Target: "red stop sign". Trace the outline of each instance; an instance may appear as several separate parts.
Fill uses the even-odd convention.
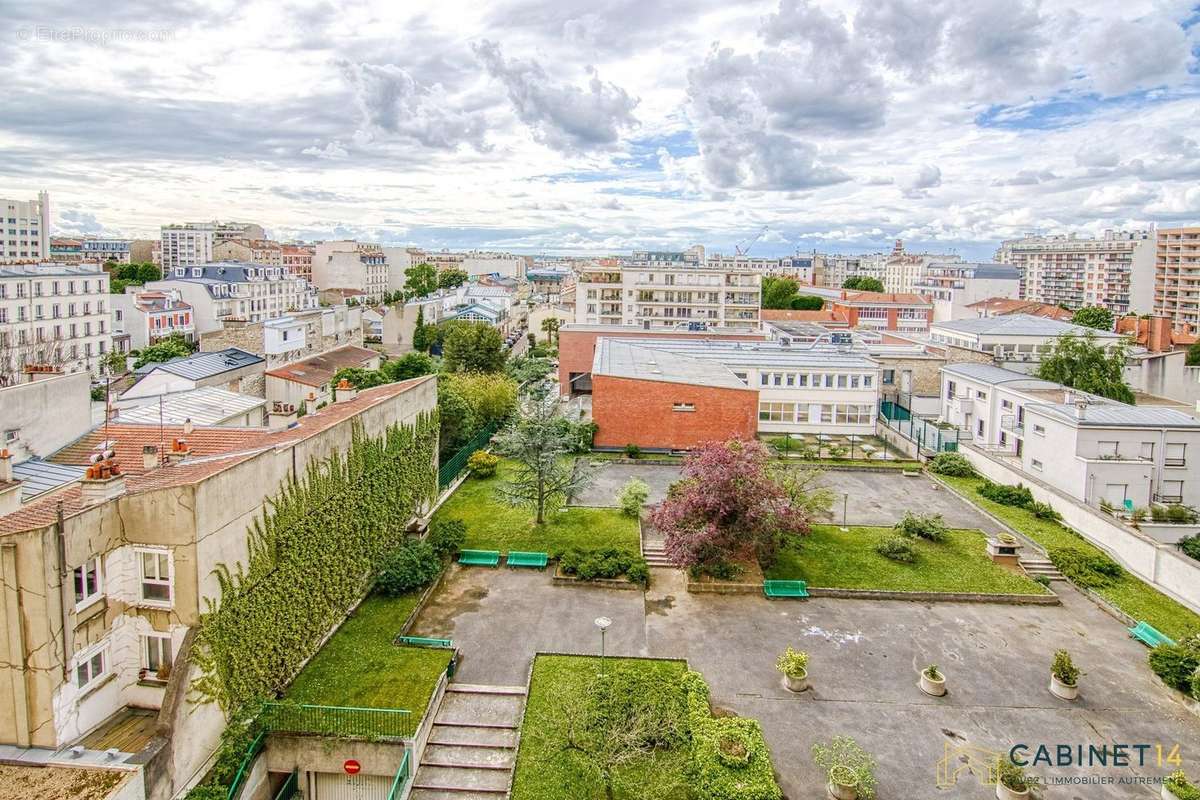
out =
[[[359,773],[361,769],[361,765],[357,760],[349,759],[344,762],[343,768],[346,774],[353,775]]]

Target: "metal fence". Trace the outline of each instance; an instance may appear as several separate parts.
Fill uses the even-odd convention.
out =
[[[273,800],[290,800],[297,794],[298,788],[298,771],[294,770],[288,777],[275,796]]]
[[[472,438],[466,445],[457,452],[440,467],[438,472],[439,490],[444,488],[453,482],[464,469],[471,454],[487,445],[499,427],[498,423],[494,422],[487,425]]]
[[[263,748],[267,733],[263,730],[253,741],[248,748],[229,787],[227,794],[227,800],[236,800],[249,773],[251,766]]]
[[[398,739],[411,738],[415,733],[418,721],[410,711],[397,709],[342,707],[283,703],[265,703],[263,708],[261,720],[265,730],[272,733],[288,733],[381,739]]]
[[[916,443],[921,450],[936,452],[955,452],[958,447],[958,429],[953,427],[942,427],[922,417],[913,416],[907,408],[890,401],[881,401],[879,411],[880,421],[906,438]]]
[[[405,787],[406,787],[411,777],[410,751],[406,750],[404,754],[391,786],[390,790],[387,796],[387,800],[398,800],[403,796]]]

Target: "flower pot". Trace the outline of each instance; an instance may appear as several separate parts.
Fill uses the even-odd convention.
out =
[[[1024,800],[1030,796],[1030,792],[1028,788],[1019,791],[1008,788],[1001,783],[997,783],[995,794],[997,800]]]
[[[785,686],[789,691],[797,693],[802,692],[808,689],[807,674],[806,670],[801,674],[796,676],[785,674],[784,679]]]
[[[1179,800],[1179,797],[1175,794],[1164,784],[1161,787],[1161,796],[1162,800]]]
[[[946,695],[945,678],[944,674],[940,673],[937,679],[930,678],[926,670],[922,670],[920,674],[919,688],[928,695],[938,697]]]
[[[1078,686],[1064,683],[1052,674],[1049,688],[1052,694],[1061,699],[1070,701],[1076,699],[1078,695]]]
[[[849,783],[841,783],[840,780],[847,780],[847,778],[831,778],[827,784],[827,791],[828,795],[831,800],[857,800],[857,782]]]

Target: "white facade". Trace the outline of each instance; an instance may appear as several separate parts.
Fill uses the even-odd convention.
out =
[[[377,245],[346,240],[316,243],[312,264],[313,283],[319,289],[353,289],[364,293],[368,302],[381,302],[384,293],[390,290],[391,282],[388,260],[382,248]]]
[[[996,261],[1017,266],[1022,272],[1020,298],[1075,308],[1090,305],[1101,305],[1118,315],[1129,313],[1150,313],[1154,304],[1155,234],[1153,230],[1108,231],[1099,239],[1074,235],[1032,236],[1003,242],[996,254]]]
[[[48,193],[42,191],[36,200],[24,201],[12,199],[0,199],[0,264],[22,262],[40,262],[50,259],[50,204]]]
[[[231,262],[220,262],[186,267],[179,266],[164,273],[164,280],[148,282],[145,288],[176,291],[193,308],[196,331],[201,334],[220,328],[222,318],[232,318],[252,322],[261,322],[294,312],[318,308],[319,304],[315,290],[305,279],[294,276],[283,267],[270,267]]]
[[[1099,346],[1113,346],[1123,338],[1114,333],[1087,328],[1056,320],[1024,314],[1002,315],[1004,316],[953,320],[934,324],[930,329],[930,340],[935,343],[964,348],[990,354],[1000,361],[1037,363],[1042,355],[1053,347],[1058,337],[1069,334],[1081,337],[1091,333]]]
[[[913,291],[929,298],[934,304],[933,322],[939,322],[976,316],[966,307],[973,303],[994,297],[1017,298],[1020,290],[1020,273],[1008,265],[953,262],[949,263],[931,263],[924,269],[924,274],[913,282]]]
[[[161,226],[160,251],[160,262],[165,274],[176,267],[206,264],[215,260],[214,247],[219,243],[232,239],[266,239],[265,231],[261,226],[251,223],[215,222],[178,224]]]
[[[576,289],[575,322],[581,324],[615,324],[637,326],[647,330],[687,327],[757,329],[760,323],[761,273],[748,269],[714,269],[677,262],[646,260],[621,267],[589,266],[580,273]]]
[[[195,340],[196,332],[194,314],[190,305],[184,302],[178,290],[160,291],[147,291],[140,287],[128,287],[125,294],[111,295],[112,311],[112,330],[114,334],[128,334],[130,348],[139,350],[158,341],[177,334],[189,341]]]
[[[97,264],[73,266],[54,264],[0,266],[0,386],[18,381],[23,366],[33,364],[53,366],[68,372],[87,370],[98,376],[99,359],[112,347],[110,312],[109,277]]]

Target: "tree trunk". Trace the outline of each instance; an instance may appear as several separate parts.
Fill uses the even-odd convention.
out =
[[[539,471],[538,479],[536,525],[542,525],[544,521],[545,487],[544,475]]]

